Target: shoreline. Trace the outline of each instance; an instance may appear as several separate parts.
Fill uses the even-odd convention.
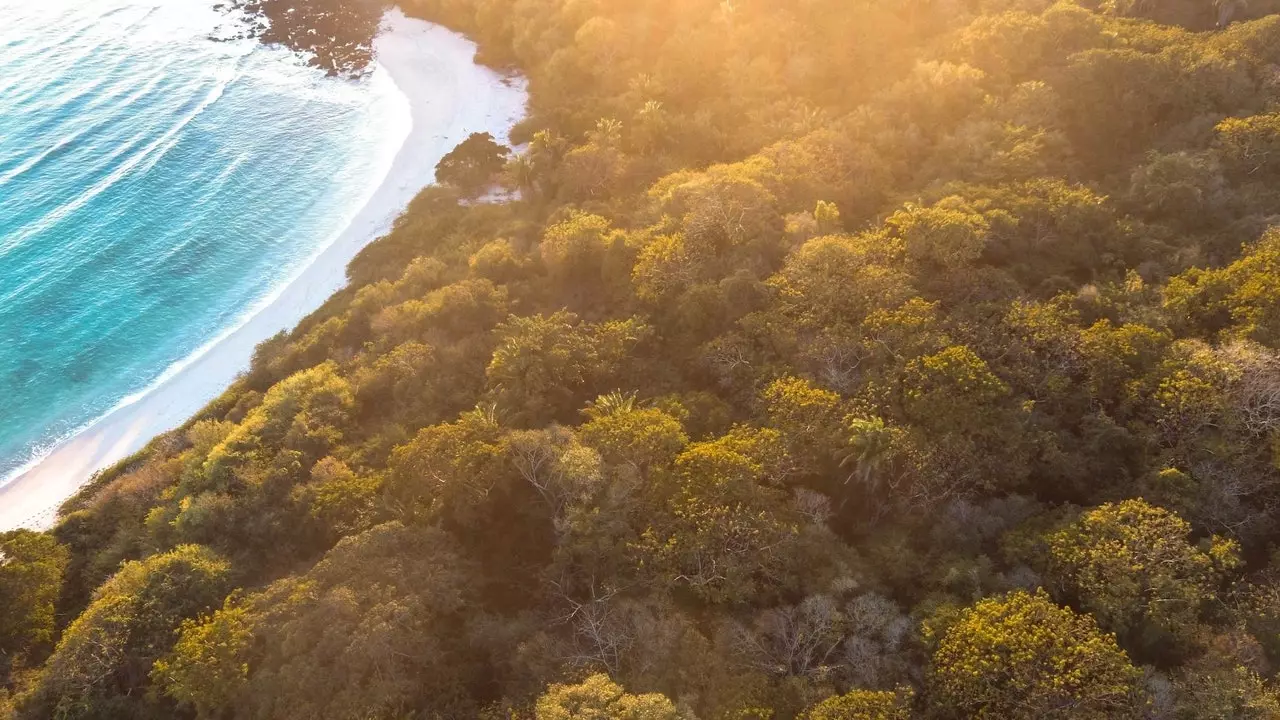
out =
[[[76,434],[57,445],[50,453],[0,488],[0,532],[18,528],[47,529],[56,521],[57,508],[100,471],[141,450],[153,438],[180,426],[218,396],[248,367],[257,344],[293,327],[346,285],[346,267],[361,249],[386,233],[421,189],[433,183],[436,162],[472,132],[490,132],[504,144],[512,126],[524,115],[526,97],[522,83],[512,83],[494,70],[475,64],[476,45],[464,36],[426,21],[408,18],[397,7],[384,15],[382,29],[374,43],[377,72],[386,72],[409,106],[410,129],[383,179],[347,225],[295,277],[277,289],[256,311],[190,356],[170,367],[131,403],[126,400]]]

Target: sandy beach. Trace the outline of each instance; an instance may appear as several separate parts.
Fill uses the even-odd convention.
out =
[[[368,243],[387,232],[411,199],[434,179],[434,168],[439,159],[471,133],[487,131],[505,142],[510,127],[524,115],[526,95],[522,84],[474,63],[475,47],[469,40],[440,26],[405,17],[398,9],[384,17],[384,29],[374,43],[379,72],[387,73],[407,101],[412,126],[386,177],[344,231],[260,310],[130,405],[117,409],[56,448],[35,466],[0,488],[0,531],[23,527],[43,530],[54,523],[58,506],[96,473],[144,447],[153,437],[179,426],[219,394],[249,365],[255,345],[297,323],[345,285],[346,264]]]

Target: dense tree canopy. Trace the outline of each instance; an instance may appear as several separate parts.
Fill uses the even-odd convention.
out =
[[[56,648],[36,680],[30,694],[20,698],[19,717],[91,718],[117,716],[162,718],[168,714],[164,705],[153,701],[145,692],[152,665],[172,647],[175,627],[213,605],[231,589],[231,567],[227,561],[205,547],[184,545],[141,561],[129,561],[94,593],[93,601],[64,632]]]
[[[50,648],[56,636],[56,607],[69,557],[66,549],[50,536],[23,530],[0,534],[0,674],[7,675],[15,667],[40,658],[38,654]]]
[[[1280,561],[1270,559],[1280,535],[1280,169],[1280,2],[1253,0],[1220,29],[1212,2],[1067,0],[632,0],[406,0],[404,10],[471,34],[487,63],[521,70],[531,82],[529,117],[514,129],[512,154],[481,137],[468,140],[386,237],[368,246],[349,268],[350,285],[295,329],[259,346],[251,370],[186,425],[96,478],[68,503],[52,532],[0,536],[0,710],[20,717],[667,718],[946,720],[965,718],[1272,718],[1280,711]],[[353,2],[299,4],[300,18],[368,17]]]

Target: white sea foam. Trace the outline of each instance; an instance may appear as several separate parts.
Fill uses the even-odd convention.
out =
[[[0,482],[0,530],[18,527],[45,527],[52,523],[57,506],[99,470],[137,451],[151,438],[179,425],[217,395],[247,367],[256,344],[297,323],[345,283],[345,266],[365,244],[388,231],[399,213],[421,188],[433,181],[436,161],[472,132],[487,131],[505,140],[511,126],[524,114],[525,85],[474,64],[475,45],[449,30],[391,11],[375,46],[379,67],[368,81],[387,103],[380,111],[383,123],[392,118],[386,132],[388,151],[377,185],[366,188],[363,206],[291,275],[280,279],[273,289],[227,327],[187,357],[171,365],[142,390],[120,400],[108,413],[39,447],[23,465]],[[323,92],[322,86],[292,85],[296,92]]]

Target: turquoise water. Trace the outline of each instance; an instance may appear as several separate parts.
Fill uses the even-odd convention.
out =
[[[170,368],[234,325],[296,272],[340,231],[385,174],[400,139],[387,129],[396,90],[377,74],[361,83],[323,77],[283,49],[265,48],[250,40],[215,41],[233,34],[237,27],[212,8],[212,0],[0,0],[0,482],[113,408],[137,398]]]

